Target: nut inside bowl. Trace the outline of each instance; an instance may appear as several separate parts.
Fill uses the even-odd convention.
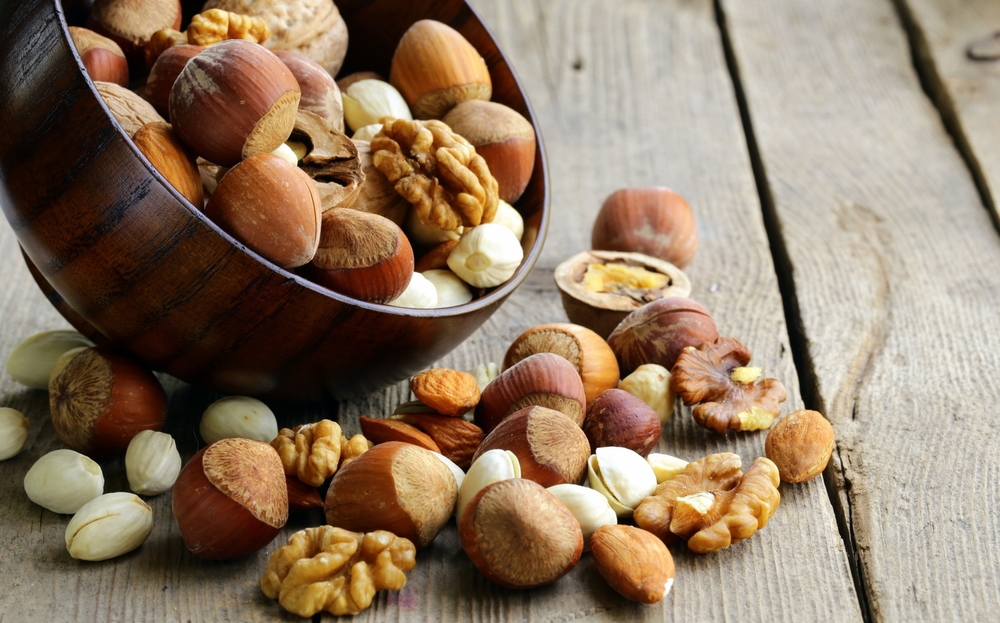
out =
[[[69,321],[94,339],[120,344],[156,368],[202,387],[225,392],[308,400],[363,394],[410,376],[446,354],[476,330],[525,279],[540,254],[548,223],[546,169],[540,137],[532,179],[515,206],[525,219],[524,260],[510,280],[465,305],[440,309],[407,309],[361,302],[338,294],[273,265],[230,237],[185,199],[142,157],[111,115],[81,67],[58,0],[35,0],[0,5],[0,73],[7,87],[0,92],[0,114],[9,129],[0,135],[0,203],[40,286]],[[364,68],[387,75],[394,44],[410,24],[425,17],[445,22],[461,32],[485,58],[493,84],[493,99],[515,109],[538,127],[521,88],[502,52],[470,7],[461,1],[342,0],[336,4],[348,25],[351,43],[341,75]]]

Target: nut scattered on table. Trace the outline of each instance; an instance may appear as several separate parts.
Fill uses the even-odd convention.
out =
[[[248,396],[226,396],[211,403],[204,411],[199,424],[199,432],[201,437],[208,445],[225,438],[238,437],[270,442],[278,435],[277,420],[272,410],[261,400]]]
[[[125,454],[125,467],[130,489],[137,494],[154,496],[168,491],[176,481],[182,466],[182,460],[172,436],[166,433],[147,430],[139,433],[131,440]]]
[[[65,541],[67,550],[73,558],[88,561],[101,561],[117,557],[134,550],[144,543],[151,533],[154,526],[152,508],[136,495],[126,492],[116,492],[102,495],[88,502],[79,509],[66,526]]]
[[[472,462],[474,455],[484,439],[484,434],[481,428],[464,418],[442,415],[435,413],[405,413],[392,416],[393,418],[411,425],[430,437],[438,447],[441,454],[463,469],[468,469]]]
[[[47,390],[53,368],[60,355],[72,349],[94,346],[94,343],[75,330],[50,330],[33,334],[20,342],[12,349],[7,357],[6,364],[7,373],[16,381],[30,388]]]
[[[593,223],[591,242],[591,249],[640,253],[661,259],[683,269],[692,261],[698,246],[698,237],[694,215],[688,203],[676,191],[663,187],[630,187],[617,190],[604,201]]]
[[[631,517],[634,512],[647,497],[653,494],[658,485],[655,473],[646,459],[634,451],[627,448],[610,446],[597,448],[588,460],[588,475],[589,485],[607,498],[612,508],[620,518]]]
[[[644,364],[637,367],[634,371],[619,382],[618,388],[627,392],[639,398],[656,412],[661,424],[665,424],[672,416],[676,400],[676,395],[670,387],[671,372],[659,364]]]
[[[582,424],[586,410],[585,390],[580,376],[569,360],[553,353],[542,352],[533,354],[504,370],[484,389],[475,411],[475,422],[488,434],[507,416],[528,406],[542,406],[564,413],[578,424]]]
[[[586,415],[582,427],[593,452],[597,447],[614,446],[629,448],[645,458],[660,442],[661,426],[659,417],[655,411],[639,398],[621,389],[613,388],[607,390],[588,403]]]
[[[568,483],[549,486],[547,490],[564,503],[580,524],[584,539],[584,551],[590,550],[590,539],[595,530],[602,526],[617,524],[618,518],[609,501],[603,494],[589,487]]]
[[[804,482],[820,474],[825,468],[832,454],[835,440],[833,427],[827,419],[818,412],[804,409],[795,411],[779,419],[768,433],[765,442],[765,455],[777,465],[781,480],[791,483]]]
[[[591,540],[591,552],[598,571],[611,587],[624,597],[633,601],[648,604],[659,602],[668,594],[673,585],[675,570],[672,556],[663,542],[644,530],[628,525],[608,525],[598,528],[593,534]]]
[[[477,456],[468,470],[460,486],[455,506],[455,513],[456,519],[461,517],[469,503],[476,494],[490,484],[511,478],[521,478],[520,462],[516,454],[508,450],[496,448],[487,450]]]
[[[89,501],[103,494],[105,481],[101,466],[85,455],[70,449],[58,449],[47,453],[38,459],[25,474],[24,481],[25,492],[31,501],[53,512],[61,514],[73,514]]]
[[[622,374],[629,374],[643,364],[652,363],[660,365],[674,373],[673,367],[682,350],[689,346],[698,347],[705,343],[715,341],[718,337],[718,331],[713,317],[705,307],[692,299],[683,297],[668,297],[652,301],[630,313],[608,336],[608,342],[618,359]]]
[[[20,453],[26,442],[29,431],[29,421],[21,412],[9,407],[0,407],[0,461],[6,460]]]
[[[362,534],[330,526],[319,526],[298,531],[290,537],[289,542],[271,555],[260,584],[263,592],[269,599],[277,599],[280,605],[288,611],[301,617],[312,617],[322,611],[338,616],[358,613],[370,606],[376,592],[383,590],[399,590],[407,583],[405,574],[416,566],[416,550],[412,542],[386,531],[374,531]]]
[[[416,398],[437,413],[450,416],[460,416],[468,412],[478,404],[480,397],[479,387],[474,376],[467,372],[442,368],[433,368],[419,373],[410,379],[409,388]]]

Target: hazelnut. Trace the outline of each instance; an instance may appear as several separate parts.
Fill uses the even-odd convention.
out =
[[[579,522],[561,501],[539,484],[522,478],[512,478],[491,484],[475,495],[459,518],[458,527],[461,545],[476,567],[491,581],[508,588],[531,588],[552,583],[568,573],[578,562],[583,550],[583,535]]]
[[[29,421],[21,412],[9,407],[1,407],[0,412],[0,461],[11,458],[21,452],[26,442],[29,430]]]
[[[319,245],[314,258],[304,274],[314,281],[334,291],[359,300],[378,303],[386,303],[399,297],[409,284],[414,268],[414,257],[411,245],[399,226],[383,216],[350,209],[332,209],[323,214]]]
[[[75,513],[86,503],[102,494],[105,482],[102,470],[98,464],[88,457],[73,450],[65,449],[58,449],[45,454],[35,462],[25,475],[24,480],[25,492],[31,501],[55,513],[66,514]]]
[[[450,469],[428,450],[411,444],[399,442],[386,442],[375,446],[339,469],[331,481],[326,497],[325,516],[329,525],[359,532],[386,530],[411,541],[420,549],[430,544],[450,518],[458,493],[456,481]]]
[[[51,416],[54,429],[62,441],[72,449],[96,457],[120,456],[124,454],[132,438],[142,430],[160,430],[165,422],[167,410],[166,395],[158,380],[150,370],[122,353],[106,347],[92,347],[73,356],[50,382],[49,389]]]
[[[276,417],[271,409],[259,399],[245,396],[227,396],[213,402],[204,410],[199,426],[199,432],[205,443],[210,444],[225,438],[238,437],[253,439],[270,443],[279,433]]]
[[[16,381],[32,389],[48,389],[49,382],[54,365],[59,356],[71,349],[95,346],[91,341],[75,330],[52,330],[34,334],[23,340],[11,350],[6,362],[7,373]]]
[[[608,337],[608,343],[616,355],[623,374],[629,374],[641,365],[649,363],[659,364],[668,370],[672,368],[682,350],[687,346],[698,347],[703,344],[713,342],[719,337],[716,325],[709,311],[694,300],[683,297],[669,297],[650,302],[629,314]]]
[[[127,88],[129,84],[129,73],[128,62],[121,48],[116,42],[89,29],[75,26],[68,26],[74,44],[88,74],[92,80],[114,83]]]
[[[504,358],[503,368],[506,369],[528,356],[540,352],[549,352],[557,354],[565,358],[575,367],[583,382],[586,399],[588,403],[604,391],[617,387],[619,380],[619,369],[615,355],[604,339],[588,328],[570,323],[549,323],[532,327],[516,338],[508,348]]]
[[[668,188],[660,187],[640,188],[626,188],[615,191],[605,200],[593,224],[591,247],[596,250],[602,250],[640,253],[667,261],[682,269],[688,265],[695,255],[699,243],[693,212],[683,197]]]
[[[827,419],[818,412],[804,409],[795,411],[780,419],[769,431],[765,443],[765,455],[777,466],[781,480],[791,483],[804,482],[822,473],[832,455],[835,439],[833,427]]]
[[[230,39],[214,45],[189,60],[175,80],[169,95],[169,116],[178,136],[198,155],[218,165],[232,166],[252,154],[271,151],[287,140],[292,131],[300,98],[300,90],[293,74],[273,53],[261,45],[240,39]]]
[[[166,492],[172,487],[178,476],[182,466],[182,461],[173,437],[166,433],[154,431],[142,431],[131,440],[125,455],[125,467],[130,489],[137,494],[154,496]]]
[[[480,54],[457,30],[439,21],[424,19],[412,24],[401,38],[392,57],[389,82],[398,89],[408,103],[415,119],[440,119],[456,104],[471,99],[490,100],[492,93],[492,84],[488,68]]]
[[[442,120],[471,143],[486,162],[490,171],[498,182],[498,193],[501,200],[512,204],[519,199],[531,178],[535,162],[536,140],[533,125],[522,115],[504,104],[478,99],[473,99],[459,103],[447,113]]]
[[[531,406],[512,414],[501,421],[481,443],[473,458],[473,462],[485,453],[495,449],[509,450],[518,458],[522,477],[536,482],[546,487],[558,484],[580,482],[584,475],[590,450],[590,446],[586,436],[577,423],[561,412],[538,406]]]
[[[586,409],[585,391],[582,380],[571,363],[559,355],[544,352],[531,355],[503,371],[483,391],[474,416],[477,424],[488,434],[507,416],[526,407],[535,405],[550,408],[565,414],[578,424],[582,424]]]
[[[245,557],[257,551],[272,541],[288,519],[288,494],[283,466],[276,450],[267,443],[243,438],[227,438],[203,448],[183,467],[172,491],[172,510],[185,545],[194,555],[207,559],[226,560]]]
[[[559,264],[554,273],[555,282],[560,291],[562,305],[570,321],[589,328],[605,339],[627,315],[649,302],[668,297],[688,296],[691,291],[690,281],[685,273],[672,264],[643,254],[602,251],[586,251],[573,256]]]
[[[320,240],[321,203],[317,189],[305,172],[278,156],[268,153],[256,153],[244,159],[226,173],[205,205],[205,215],[234,237],[265,258],[283,268],[293,268],[307,263],[315,256]]]
[[[197,208],[202,209],[204,202],[203,187],[199,170],[195,158],[179,140],[169,124],[162,122],[146,123],[135,132],[132,139],[136,146],[159,173],[183,196]]]
[[[98,561],[114,558],[134,550],[144,543],[153,530],[153,509],[135,494],[124,492],[116,492],[102,495],[90,501],[80,508],[68,523],[65,532],[66,549],[75,560]]]
[[[316,61],[301,53],[288,50],[274,50],[275,55],[288,67],[300,87],[301,95],[298,109],[312,112],[327,120],[339,131],[344,131],[344,114],[341,91],[331,75]]]
[[[616,446],[628,448],[645,457],[656,447],[660,439],[660,421],[655,411],[638,398],[621,389],[609,389],[588,403],[587,413],[582,426],[590,445],[592,451],[605,446]]]
[[[156,109],[159,113],[169,117],[169,101],[170,91],[178,76],[190,59],[206,49],[204,46],[185,44],[175,45],[162,52],[152,65],[146,80],[145,91],[145,97]]]

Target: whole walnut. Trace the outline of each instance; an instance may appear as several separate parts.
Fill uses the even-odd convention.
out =
[[[235,13],[260,17],[266,22],[270,35],[263,44],[271,50],[288,50],[298,52],[315,60],[333,76],[338,73],[345,57],[348,41],[347,27],[333,0],[207,0],[202,10],[217,8]]]

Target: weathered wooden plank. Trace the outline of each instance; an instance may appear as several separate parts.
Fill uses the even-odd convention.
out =
[[[995,367],[1000,344],[998,320],[1000,243],[969,172],[944,128],[938,112],[922,91],[897,13],[889,1],[846,0],[818,3],[775,0],[754,3],[722,2],[777,223],[785,245],[800,318],[820,405],[836,426],[845,518],[853,532],[873,621],[991,620],[1000,605],[1000,575],[996,566],[1000,535],[995,515],[1000,465],[1000,444],[990,432],[997,426]],[[987,104],[996,116],[1000,100]]]
[[[543,259],[532,277],[478,333],[440,363],[466,369],[484,360],[500,361],[507,344],[529,325],[565,319],[550,275],[557,262],[589,246],[589,224],[606,194],[624,185],[671,185],[689,199],[698,216],[702,247],[689,272],[695,284],[694,296],[713,311],[723,333],[739,337],[756,353],[755,363],[787,384],[791,395],[785,411],[801,406],[780,299],[737,107],[710,0],[553,1],[474,2],[516,66],[540,120],[549,154],[554,219]],[[623,601],[604,584],[588,559],[555,586],[520,592],[501,589],[482,578],[460,550],[453,525],[425,552],[402,593],[382,596],[358,620],[619,620],[859,620],[859,614],[843,546],[822,481],[783,489],[783,505],[763,533],[718,555],[700,557],[675,548],[678,574],[674,592],[661,604],[647,608]],[[32,438],[24,454],[0,465],[0,540],[0,575],[17,580],[0,595],[0,620],[260,620],[295,620],[261,595],[257,584],[268,555],[295,529],[323,521],[318,515],[296,518],[270,547],[246,560],[221,564],[198,561],[185,551],[171,517],[169,494],[151,500],[158,523],[149,542],[130,556],[100,564],[75,563],[64,554],[62,535],[68,519],[41,510],[26,499],[20,484],[33,459],[59,445],[47,420],[44,392],[24,392],[6,376],[0,380],[0,404],[22,408],[33,421]],[[0,271],[7,277],[0,302],[0,352],[5,353],[28,333],[63,324],[29,282],[9,229],[0,228]],[[690,459],[718,450],[737,451],[748,462],[762,454],[763,434],[716,436],[696,427],[685,410],[665,427],[661,449]],[[214,396],[168,379],[174,433],[186,458],[195,451],[197,419]],[[384,415],[408,396],[402,384],[341,408],[340,419],[349,432],[356,432],[358,414]],[[311,421],[329,415],[325,407],[274,406],[283,425]],[[108,490],[126,489],[121,462],[107,464]]]
[[[744,138],[711,2],[626,1],[613,4],[591,1],[567,3],[538,2],[474,3],[509,55],[528,93],[544,133],[549,158],[554,216],[544,255],[527,287],[515,294],[486,326],[441,363],[462,368],[483,360],[500,361],[508,343],[529,325],[566,319],[550,275],[556,263],[589,246],[590,225],[604,197],[623,185],[670,185],[690,199],[699,220],[702,246],[689,272],[695,285],[694,296],[712,309],[724,334],[738,336],[755,351],[758,364],[787,383],[792,395],[788,409],[801,405],[779,295]],[[556,585],[532,592],[499,591],[475,573],[459,549],[453,527],[449,527],[422,562],[436,585],[445,588],[443,595],[423,591],[413,613],[403,613],[406,620],[451,613],[459,620],[526,618],[530,620],[786,620],[805,619],[859,620],[859,614],[842,544],[823,484],[818,480],[800,487],[783,487],[783,506],[762,534],[717,556],[699,557],[676,547],[677,585],[663,605],[642,608],[624,602],[604,586],[587,559]],[[686,411],[666,425],[661,450],[690,458],[721,450],[740,452],[747,464],[762,453],[763,434],[718,437],[694,425]],[[390,410],[405,394],[402,390],[344,407],[340,419],[351,423],[359,414]]]
[[[997,113],[997,103],[1000,99],[1000,3],[989,0],[965,0],[958,2],[943,0],[902,0],[900,5],[910,27],[927,85],[947,122],[952,128],[976,179],[994,212],[1000,211],[1000,143],[996,139],[1000,129]]]

